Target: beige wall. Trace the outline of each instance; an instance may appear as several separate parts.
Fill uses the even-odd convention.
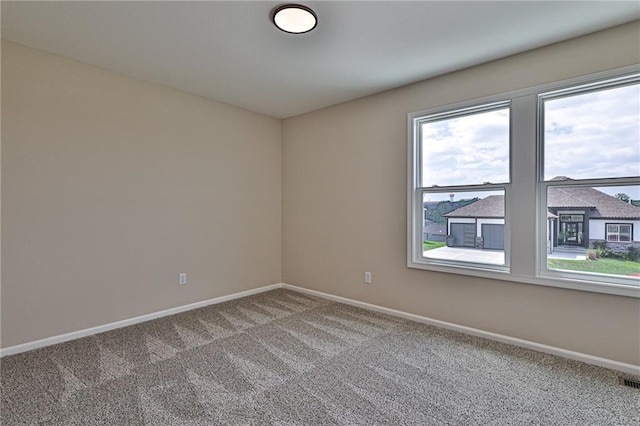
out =
[[[640,364],[640,299],[408,269],[406,259],[407,114],[414,111],[624,66],[640,62],[640,24],[630,24],[376,95],[285,120],[283,126],[283,282],[433,318],[632,364]],[[373,284],[363,284],[363,271],[373,271]],[[519,244],[533,244],[522,240]]]
[[[2,348],[262,286],[281,282],[281,121],[2,41]],[[188,272],[188,285],[178,286],[178,272]]]

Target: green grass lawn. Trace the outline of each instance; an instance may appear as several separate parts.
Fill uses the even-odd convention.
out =
[[[444,242],[424,241],[423,244],[423,251],[426,251],[431,250],[437,248],[443,247],[447,244]]]
[[[627,261],[618,259],[612,259],[602,258],[595,261],[583,260],[555,259],[548,259],[548,269],[559,269],[597,273],[627,276],[631,274],[640,274],[640,262]]]

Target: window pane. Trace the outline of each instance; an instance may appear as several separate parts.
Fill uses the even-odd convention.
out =
[[[607,89],[544,101],[544,179],[549,180],[562,176],[578,179],[640,176],[640,84],[627,86]]]
[[[590,187],[580,186],[552,186],[547,189],[547,267],[551,269],[633,277],[640,279],[640,234],[633,235],[640,225],[640,184],[619,187],[605,186]]]
[[[480,191],[476,192],[423,192],[423,201],[424,220],[423,227],[423,255],[428,258],[442,260],[499,265],[505,265],[504,247],[505,243],[504,232],[504,191]]]
[[[486,182],[497,183],[509,183],[509,107],[501,109],[434,121],[428,121],[420,124],[422,138],[421,143],[422,187],[481,184]]]

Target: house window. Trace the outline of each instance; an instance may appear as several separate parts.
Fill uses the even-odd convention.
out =
[[[633,236],[633,223],[640,223],[640,207],[633,200],[640,200],[640,187],[637,183],[640,175],[640,85],[637,75],[568,87],[539,94],[539,105],[541,176],[540,189],[545,200],[544,211],[548,215],[544,238],[547,248],[539,271],[542,276],[588,280],[605,284],[621,284],[640,285],[640,259],[635,252],[640,251],[640,238]],[[619,242],[632,243],[623,245],[611,244]],[[613,219],[623,223],[611,223]]]
[[[640,114],[640,65],[624,68],[415,112],[408,114],[407,267],[518,282],[640,297]]]
[[[416,166],[415,186],[412,190],[416,200],[416,217],[424,217],[424,222],[416,225],[415,256],[419,263],[467,268],[508,269],[505,239],[505,225],[507,221],[505,206],[510,178],[510,102],[504,101],[453,109],[414,114],[412,125],[415,136]]]
[[[606,240],[612,242],[628,242],[632,241],[632,234],[633,224],[607,224],[607,231]]]

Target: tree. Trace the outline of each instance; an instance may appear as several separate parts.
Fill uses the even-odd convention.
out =
[[[625,202],[629,202],[630,198],[630,196],[624,193],[616,193],[614,197],[620,200]]]

